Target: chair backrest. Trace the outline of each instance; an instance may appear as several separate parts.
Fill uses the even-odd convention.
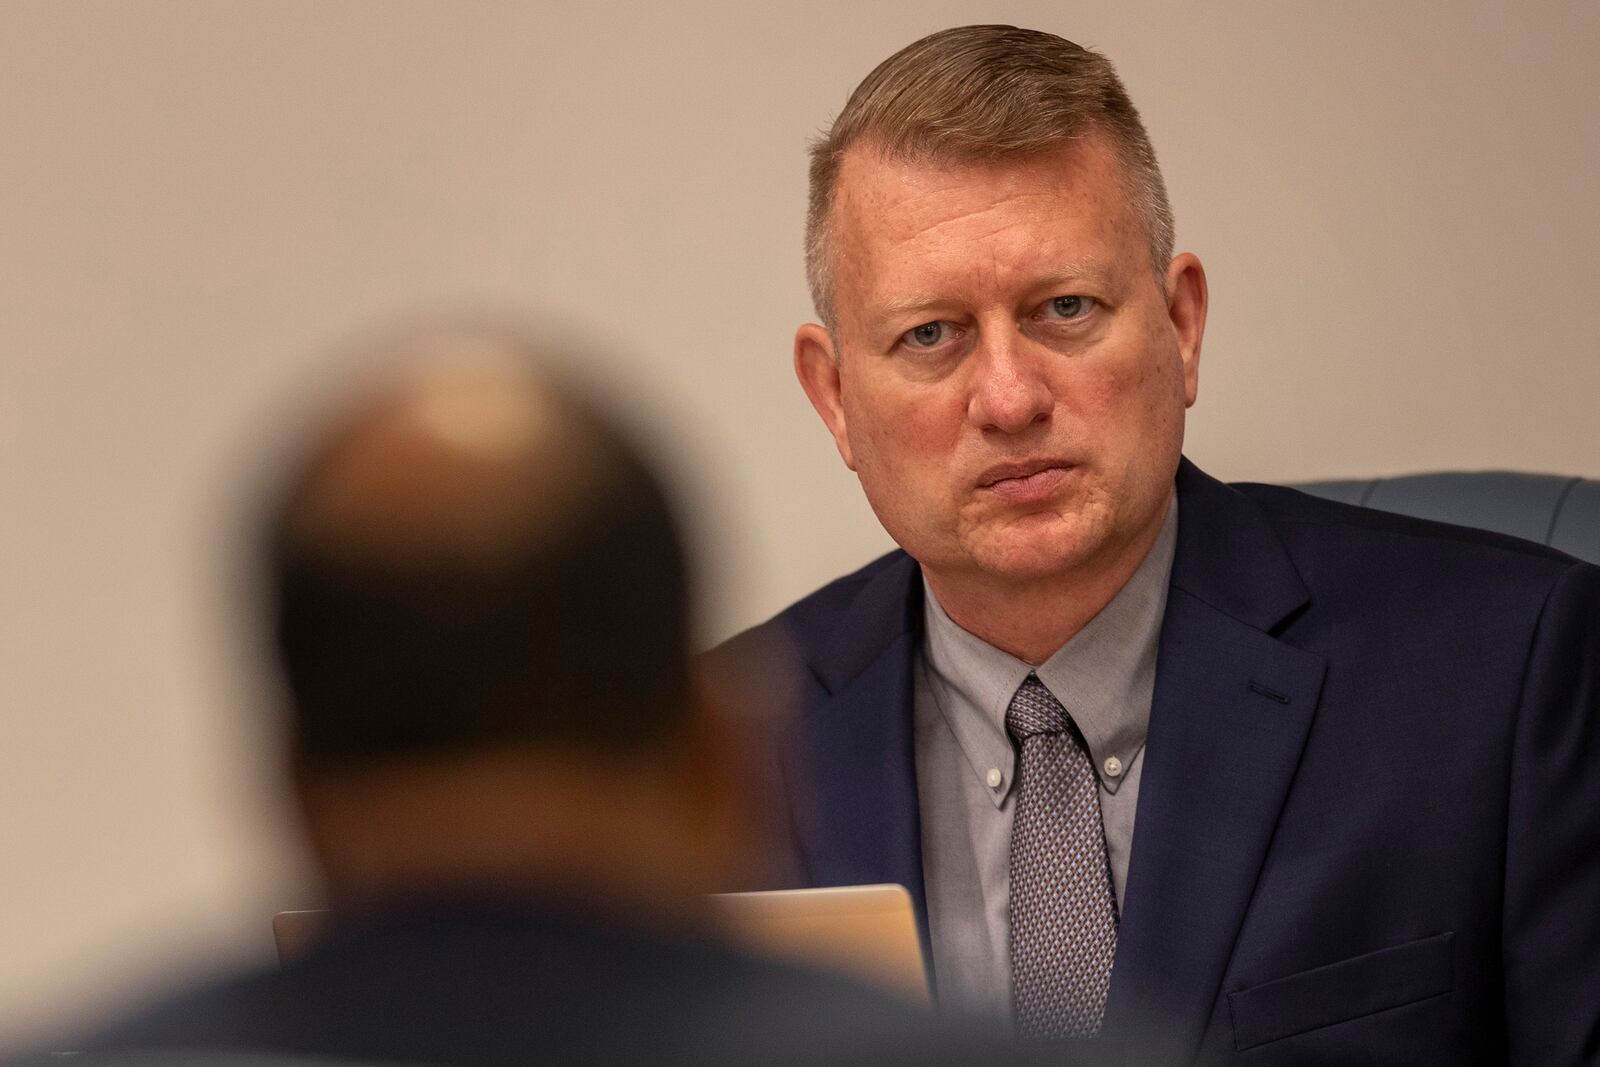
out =
[[[1321,497],[1416,517],[1491,530],[1544,544],[1589,562],[1600,564],[1600,480],[1552,475],[1505,472],[1445,472],[1382,478],[1301,483],[1294,487]]]

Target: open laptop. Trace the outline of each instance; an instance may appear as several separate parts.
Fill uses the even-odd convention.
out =
[[[757,954],[830,971],[872,984],[922,1004],[929,1000],[927,975],[911,898],[902,885],[875,885],[720,894],[709,897],[712,913],[731,943]],[[318,939],[330,916],[325,910],[282,911],[273,918],[273,930],[280,961],[287,962],[304,954]]]
[[[929,987],[912,900],[907,890],[898,884],[874,885],[719,894],[711,897],[713,911],[732,943],[758,954],[840,973],[884,988],[923,1004],[929,1001]]]

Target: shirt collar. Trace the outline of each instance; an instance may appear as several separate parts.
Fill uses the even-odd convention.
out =
[[[934,698],[977,776],[998,806],[1004,801],[1014,778],[1015,750],[1004,725],[1006,710],[1017,689],[1031,672],[1063,703],[1084,737],[1104,788],[1114,793],[1146,741],[1155,662],[1176,543],[1178,506],[1174,495],[1156,542],[1131,578],[1104,609],[1037,669],[981,640],[952,621],[926,584],[924,658]]]

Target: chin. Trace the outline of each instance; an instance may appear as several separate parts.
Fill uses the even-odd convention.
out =
[[[1046,530],[1007,530],[973,543],[971,554],[979,569],[994,576],[1014,581],[1038,580],[1071,572],[1093,557],[1099,539],[1089,535],[1090,531],[1069,527],[1064,529],[1059,527]]]

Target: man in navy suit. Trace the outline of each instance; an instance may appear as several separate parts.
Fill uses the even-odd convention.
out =
[[[998,26],[935,33],[886,60],[861,84],[812,156],[807,262],[819,322],[798,329],[794,359],[800,382],[899,550],[824,588],[720,650],[735,665],[776,644],[797,652],[799,709],[779,754],[799,881],[818,884],[900,881],[918,898],[940,997],[1009,1017],[1031,1033],[1093,1033],[1128,1045],[1136,1062],[1592,1062],[1600,1057],[1600,570],[1522,541],[1319,501],[1288,489],[1219,484],[1181,457],[1185,412],[1196,396],[1208,287],[1197,257],[1173,252],[1172,219],[1153,151],[1133,107],[1105,58],[1051,35]],[[1053,755],[1029,757],[1040,735]]]

